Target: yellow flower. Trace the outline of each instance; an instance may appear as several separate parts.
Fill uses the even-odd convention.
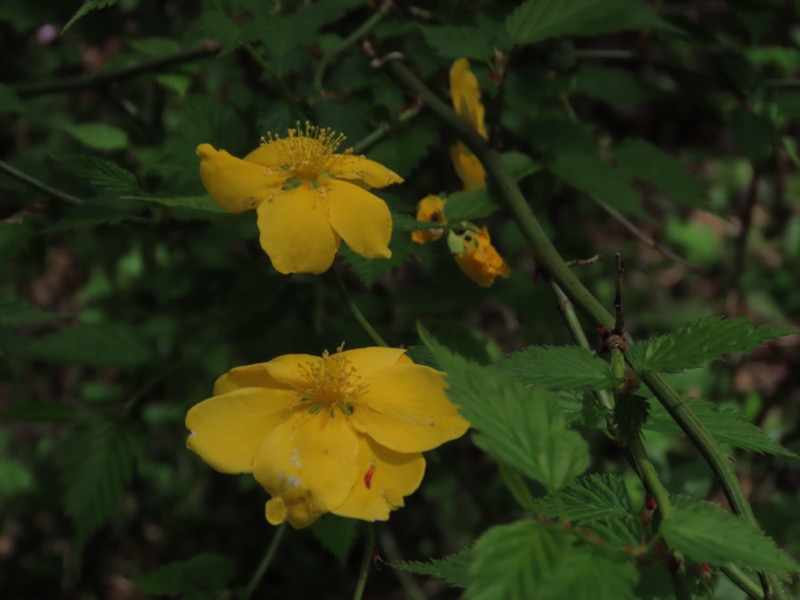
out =
[[[470,62],[465,59],[458,59],[452,65],[450,71],[450,86],[453,106],[459,117],[474,128],[485,139],[489,138],[484,123],[484,108],[480,100],[481,95],[477,79],[470,69]],[[478,159],[462,142],[457,142],[450,150],[454,167],[464,186],[464,191],[469,191],[486,188],[486,176],[484,168]]]
[[[380,164],[360,156],[335,153],[344,138],[336,135],[329,129],[315,127],[306,123],[305,130],[290,129],[287,138],[268,137],[261,146],[240,160],[223,150],[218,151],[209,144],[199,144],[196,152],[201,159],[200,177],[209,195],[224,209],[236,213],[252,209],[257,211],[261,245],[278,271],[285,274],[299,272],[320,274],[331,266],[342,238],[355,253],[368,258],[388,258],[392,255],[388,247],[392,229],[392,219],[386,203],[366,190],[402,182],[402,178]]]
[[[416,216],[416,220],[420,221],[431,222],[446,224],[443,212],[445,201],[437,196],[429,195],[418,202]],[[422,244],[440,239],[444,232],[441,228],[431,230],[414,230],[411,234],[411,239],[413,243]]]
[[[295,528],[306,527],[326,512],[371,521],[388,519],[390,511],[403,506],[403,497],[418,489],[426,464],[421,453],[462,435],[469,426],[446,397],[443,373],[412,362],[402,349],[371,347],[315,356],[294,354],[278,357],[268,362],[235,368],[217,380],[213,397],[194,406],[187,414],[186,425],[191,432],[186,445],[216,470],[226,473],[251,473],[272,497],[266,504],[266,519],[274,525],[287,521]]]
[[[481,287],[489,287],[498,276],[508,278],[510,274],[509,267],[491,243],[491,238],[485,226],[478,233],[468,232],[461,236],[463,244],[463,250],[454,255],[456,262],[463,272]]]

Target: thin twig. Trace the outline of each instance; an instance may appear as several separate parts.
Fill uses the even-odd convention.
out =
[[[407,122],[419,115],[422,109],[422,105],[416,105],[400,113],[394,121],[381,123],[374,131],[363,138],[352,148],[354,154],[362,154],[375,145],[388,135]]]
[[[615,253],[616,263],[615,294],[614,302],[615,312],[615,323],[613,333],[617,335],[624,335],[624,317],[622,295],[622,283],[624,272],[624,262],[619,253]]]
[[[19,97],[29,97],[46,94],[67,92],[94,87],[121,80],[131,78],[144,73],[163,71],[179,64],[212,57],[218,53],[221,48],[217,42],[207,42],[202,47],[152,59],[135,64],[125,68],[113,71],[102,71],[94,74],[39,83],[22,83],[11,87]]]
[[[363,596],[371,564],[373,560],[375,549],[374,528],[374,524],[370,522],[366,524],[365,542],[364,553],[360,567],[359,574],[355,590],[352,599],[355,600],[361,600]]]
[[[700,272],[700,267],[688,261],[667,247],[653,239],[643,232],[633,223],[615,209],[602,200],[593,196],[589,196],[592,201],[618,222],[633,235],[643,243],[659,252],[667,258],[686,267],[695,272]]]
[[[253,594],[267,570],[280,544],[287,527],[285,522],[278,526],[265,554],[259,566],[251,578],[243,595],[243,600],[248,600]]]
[[[81,205],[85,201],[76,197],[52,187],[20,171],[3,161],[0,161],[0,170],[8,175],[30,187],[49,195],[57,199],[72,205]]]
[[[362,329],[375,344],[384,347],[389,347],[385,341],[372,326],[355,303],[349,293],[340,276],[334,267],[332,270],[337,287],[344,302],[350,312]]]

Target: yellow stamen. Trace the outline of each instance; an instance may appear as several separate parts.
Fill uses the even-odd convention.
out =
[[[344,135],[338,134],[329,128],[322,128],[307,122],[302,130],[300,123],[296,123],[296,128],[289,129],[287,137],[283,138],[271,132],[261,139],[262,144],[274,143],[282,167],[295,177],[308,181],[314,181],[325,173],[327,164],[345,139]]]
[[[326,414],[335,415],[334,409],[338,407],[344,416],[349,416],[354,411],[349,401],[366,392],[367,386],[360,383],[361,377],[356,373],[356,369],[344,354],[342,344],[334,355],[330,355],[326,350],[322,355],[322,361],[317,363],[307,363],[300,366],[301,374],[306,383],[297,389],[301,401],[310,403],[309,412],[316,415],[322,407],[326,409]]]

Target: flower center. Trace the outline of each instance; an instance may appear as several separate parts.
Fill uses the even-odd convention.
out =
[[[364,393],[368,387],[361,382],[361,377],[356,373],[356,369],[342,351],[343,345],[338,348],[336,353],[332,355],[325,351],[322,356],[322,361],[315,363],[307,363],[300,366],[301,372],[305,382],[298,390],[301,402],[309,404],[309,412],[315,414],[325,408],[333,418],[337,407],[348,417],[354,411],[350,403],[354,398]]]
[[[288,130],[287,137],[283,138],[270,132],[262,139],[263,143],[273,143],[280,162],[280,166],[296,178],[307,181],[314,181],[324,173],[327,164],[338,148],[345,139],[344,135],[338,134],[329,128],[321,128],[306,122],[303,130],[298,122],[296,127]]]

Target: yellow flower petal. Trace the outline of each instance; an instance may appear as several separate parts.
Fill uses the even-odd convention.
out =
[[[416,220],[427,222],[435,222],[445,224],[444,211],[445,200],[435,195],[429,195],[418,202],[417,207]],[[444,231],[440,229],[436,230],[414,230],[411,234],[411,239],[413,243],[422,244],[437,240],[443,235]]]
[[[384,368],[396,365],[399,361],[406,362],[411,362],[406,355],[404,349],[380,347],[369,347],[350,350],[347,350],[342,353],[350,363],[355,370],[357,375],[362,378],[366,378],[370,376],[374,373]]]
[[[429,450],[445,442],[461,436],[468,429],[469,423],[459,415],[456,408],[446,397],[443,373],[425,366],[412,364],[399,364],[393,367],[382,369],[364,380],[366,391],[351,401],[354,411],[350,418],[356,430],[370,436],[374,441],[394,451],[405,453],[413,453]]]
[[[202,144],[197,147],[196,153],[201,158],[200,169],[200,176],[204,186],[214,201],[225,210],[236,213],[255,208],[263,201],[280,188],[286,178],[285,173],[269,172],[262,167],[234,157],[224,150],[218,151],[209,144]]]
[[[464,251],[455,255],[455,261],[464,273],[477,284],[483,287],[489,287],[498,276],[508,278],[511,270],[491,243],[491,239],[486,227],[483,227],[479,233],[468,233],[463,236],[464,242]]]
[[[336,409],[332,418],[326,409],[314,414],[307,412],[296,412],[290,419],[274,429],[265,437],[254,461],[254,476],[273,498],[267,506],[267,517],[274,525],[283,512],[279,502],[270,509],[270,505],[278,496],[285,505],[285,518],[294,528],[301,528],[310,524],[325,512],[329,512],[342,504],[353,486],[358,473],[356,459],[358,452],[358,439],[344,415]]]
[[[319,274],[330,268],[340,243],[340,238],[331,228],[323,202],[318,193],[310,184],[304,183],[294,189],[280,192],[259,205],[257,210],[261,246],[269,256],[275,269],[284,274],[299,272]]]
[[[326,166],[326,170],[336,179],[345,180],[366,189],[387,187],[386,186],[403,182],[402,178],[391,170],[376,162],[362,156],[344,155],[333,155]]]
[[[257,148],[245,156],[243,160],[261,165],[272,169],[276,169],[284,166],[288,151],[291,144],[296,143],[297,138],[283,138],[264,143]],[[315,139],[309,138],[303,138],[304,142],[310,145],[321,145]]]
[[[451,158],[455,169],[458,176],[462,182],[464,191],[468,192],[479,189],[486,189],[486,175],[484,167],[477,157],[462,143],[459,142],[450,148]]]
[[[469,61],[465,59],[458,59],[452,65],[450,71],[450,87],[453,105],[456,112],[461,118],[475,128],[482,137],[488,138],[484,122],[484,116],[485,110],[480,100],[481,96],[480,88],[477,79],[471,70]]]
[[[389,519],[389,512],[405,505],[403,497],[412,493],[420,486],[425,470],[425,461],[421,453],[401,454],[380,446],[366,436],[359,436],[359,448],[357,460],[358,468],[358,475],[355,483],[343,504],[331,512],[337,515],[371,521]]]
[[[185,424],[191,433],[187,441],[187,447],[196,453],[213,468],[224,473],[248,473],[253,471],[253,461],[268,432],[287,420],[292,406],[297,405],[297,396],[294,392],[261,388],[243,388],[235,391],[208,399],[192,407],[187,414]]]
[[[385,202],[369,192],[355,185],[344,181],[328,180],[325,184],[331,226],[355,253],[368,258],[391,258],[391,252],[388,247],[392,230],[392,220],[390,212]]]
[[[244,388],[261,387],[266,388],[287,388],[291,387],[285,383],[281,383],[272,377],[268,369],[268,363],[260,363],[256,364],[237,367],[229,371],[217,379],[214,386],[214,395],[217,396],[239,389]]]

